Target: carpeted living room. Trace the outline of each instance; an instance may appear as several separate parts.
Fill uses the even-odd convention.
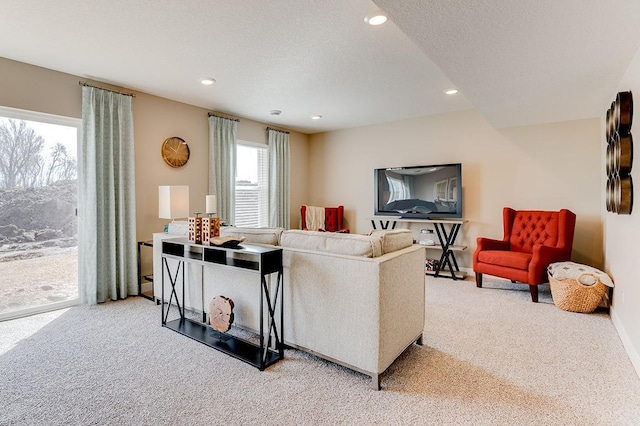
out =
[[[640,382],[605,311],[582,315],[555,308],[548,287],[541,289],[539,304],[531,303],[528,291],[504,280],[492,282],[491,289],[478,290],[472,281],[454,282],[445,278],[427,278],[424,346],[411,345],[382,376],[382,391],[372,391],[367,376],[296,350],[287,350],[284,359],[262,372],[251,366],[159,326],[158,306],[142,298],[78,307],[1,323],[0,371],[3,400],[2,424],[203,424],[218,423],[261,424],[635,424],[640,415],[638,401]]]
[[[640,420],[640,298],[634,254],[638,252],[639,210],[633,206],[633,92],[639,93],[640,4],[611,5],[571,1],[489,3],[380,0],[213,3],[64,1],[44,4],[29,0],[7,5],[0,37],[0,191],[0,425],[99,424],[638,424]],[[33,135],[35,147],[20,170],[12,150],[32,121],[69,127],[77,137],[77,147]],[[588,309],[580,305],[566,287],[590,296]],[[538,214],[534,230],[518,223]],[[54,145],[56,158],[43,156]]]

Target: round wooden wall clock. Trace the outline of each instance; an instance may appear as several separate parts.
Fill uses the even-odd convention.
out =
[[[190,150],[186,142],[182,139],[178,137],[169,137],[163,143],[161,149],[162,157],[166,164],[174,168],[182,167],[186,164],[190,156]]]

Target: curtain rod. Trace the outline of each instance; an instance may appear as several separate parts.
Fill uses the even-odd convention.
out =
[[[209,112],[208,115],[210,117],[214,117],[221,118],[237,122],[241,121],[238,119],[225,117]]]
[[[283,133],[288,134],[291,132],[287,131],[286,131],[273,128],[269,127],[267,127],[266,130],[268,131],[270,130]]]
[[[134,98],[137,96],[133,93],[127,93],[101,87],[93,85],[83,81],[79,81],[79,85],[87,87],[90,87],[99,89],[127,96],[130,96]]]

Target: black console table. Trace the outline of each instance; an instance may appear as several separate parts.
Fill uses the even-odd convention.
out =
[[[252,365],[261,371],[284,357],[283,320],[283,283],[282,248],[245,244],[232,248],[201,245],[189,242],[186,238],[162,240],[162,326],[168,328]],[[203,265],[218,265],[254,271],[260,275],[261,291],[259,345],[232,335],[218,332],[206,324],[206,312],[204,306],[204,274],[202,274],[202,322],[185,317],[185,262]],[[180,317],[168,322],[168,315],[174,300]],[[171,286],[169,300],[165,302],[165,271],[166,269]],[[270,291],[266,277],[272,274],[277,274],[274,291]],[[182,301],[180,301],[176,287],[179,275],[182,275]],[[168,259],[178,260],[177,266],[174,271],[170,270]],[[265,305],[267,323],[265,332]]]
[[[438,240],[438,245],[428,246],[423,246],[428,249],[440,249],[442,252],[437,267],[432,271],[426,271],[427,274],[437,277],[441,276],[455,280],[465,278],[466,274],[460,270],[454,253],[466,250],[466,246],[462,245],[455,245],[455,241],[458,235],[461,226],[467,220],[459,219],[408,219],[391,216],[379,216],[370,218],[373,229],[376,229],[376,220],[381,229],[385,230],[390,228],[395,230],[397,222],[418,223],[424,223],[433,224],[435,229]],[[440,274],[445,271],[445,266],[450,274]]]

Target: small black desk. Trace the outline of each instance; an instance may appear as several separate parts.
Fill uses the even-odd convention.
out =
[[[142,271],[141,252],[141,247],[153,247],[153,241],[137,241],[137,263],[138,285],[139,295],[147,299],[152,300],[154,299],[153,286],[153,274],[147,274],[143,275]],[[151,292],[144,293],[142,290],[142,284],[145,282],[151,282]]]
[[[282,248],[246,244],[242,244],[237,248],[228,248],[202,245],[189,242],[186,238],[162,240],[162,326],[168,328],[252,365],[261,371],[284,357],[283,318],[283,279]],[[237,268],[253,271],[260,275],[261,287],[259,345],[232,335],[218,332],[206,324],[206,314],[204,306],[204,291],[202,293],[202,323],[185,317],[185,262],[203,265],[214,265]],[[168,315],[174,298],[180,317],[168,322]],[[168,273],[171,289],[169,300],[165,302],[165,269]],[[277,274],[274,291],[270,291],[266,278],[271,274]],[[176,287],[180,273],[182,277],[182,304],[179,299]],[[179,260],[176,269],[171,272],[167,259]],[[204,275],[203,273],[201,285],[204,290]],[[265,316],[267,320],[266,328],[264,322]]]

